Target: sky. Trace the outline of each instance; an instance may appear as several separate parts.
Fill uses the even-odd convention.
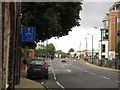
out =
[[[108,14],[110,7],[115,3],[113,2],[89,2],[86,0],[87,1],[83,2],[82,9],[84,10],[80,11],[80,17],[81,19],[80,24],[82,24],[78,27],[74,27],[70,33],[69,31],[69,35],[54,39],[56,38],[54,37],[48,40],[48,43],[53,43],[54,47],[55,45],[56,50],[62,50],[62,51],[67,53],[71,47],[72,48],[76,51],[83,50],[85,50],[86,48],[86,42],[85,38],[87,38],[87,46],[87,50],[91,50],[92,48],[92,34],[93,36],[93,46],[94,50],[99,50],[99,40],[101,39],[101,35],[100,28],[104,27],[103,26],[102,21],[106,14],[107,12]],[[80,45],[80,41],[81,43],[81,48]],[[45,41],[44,44],[46,43]],[[96,27],[98,28],[95,28]]]

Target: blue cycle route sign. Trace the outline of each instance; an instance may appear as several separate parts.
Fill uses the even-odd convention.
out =
[[[22,27],[22,41],[34,42],[35,40],[35,32],[36,28],[34,27],[24,27],[26,26]]]

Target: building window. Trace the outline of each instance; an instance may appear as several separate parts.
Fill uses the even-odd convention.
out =
[[[105,52],[105,44],[103,44],[102,47],[102,52]]]
[[[108,28],[108,20],[105,20],[104,23],[104,28]]]
[[[109,32],[108,29],[104,29],[106,30],[102,30],[102,40],[107,40],[109,35],[108,36]]]
[[[117,36],[120,36],[120,30],[117,31]]]
[[[120,17],[117,17],[117,23],[120,23]]]

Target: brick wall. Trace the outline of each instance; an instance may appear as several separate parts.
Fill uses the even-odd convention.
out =
[[[116,42],[120,41],[120,37],[117,37],[116,39],[116,33],[117,35],[116,30],[120,30],[120,24],[116,24],[116,20],[118,20],[115,18],[120,17],[120,12],[116,11],[111,11],[109,17],[110,15],[109,20],[109,43],[110,47],[109,45],[109,50],[111,50],[115,51],[116,46]]]

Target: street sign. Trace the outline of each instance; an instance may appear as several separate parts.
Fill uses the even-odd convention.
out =
[[[22,41],[34,42],[35,40],[35,32],[36,28],[34,27],[24,27],[26,26],[22,27]]]

